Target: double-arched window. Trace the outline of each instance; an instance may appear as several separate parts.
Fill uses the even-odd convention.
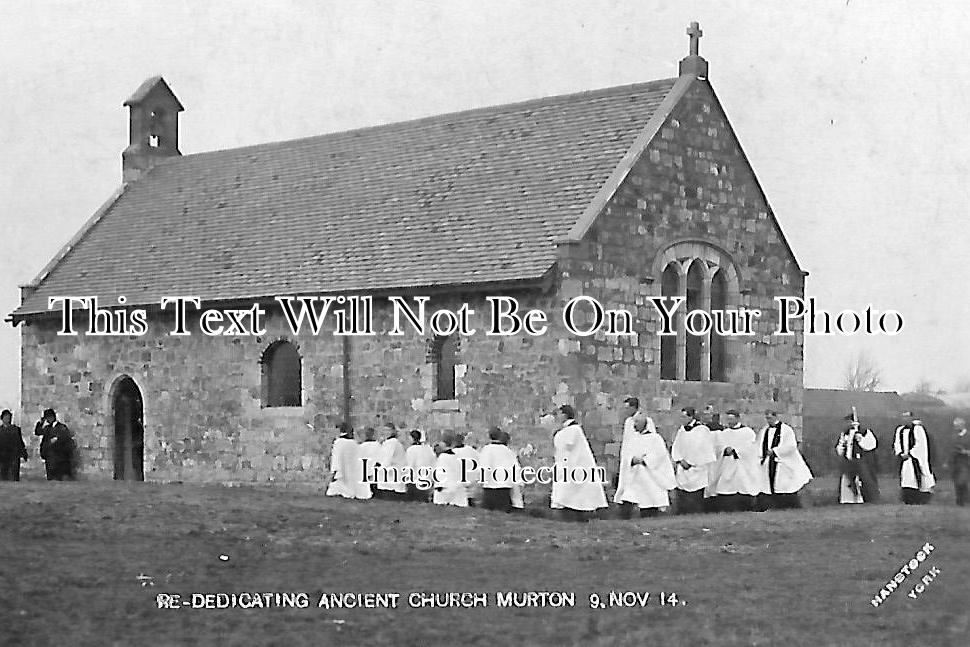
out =
[[[730,338],[713,332],[703,336],[687,334],[684,323],[686,314],[693,310],[723,310],[736,308],[739,300],[738,275],[731,257],[717,246],[701,241],[683,241],[668,246],[657,257],[654,268],[661,278],[660,287],[661,297],[685,297],[685,302],[677,311],[674,318],[676,335],[660,335],[660,378],[670,380],[705,381],[728,381],[732,367],[731,358],[732,343]]]

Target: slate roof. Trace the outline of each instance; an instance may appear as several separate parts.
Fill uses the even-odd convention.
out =
[[[217,301],[303,294],[382,290],[439,285],[449,286],[540,279],[556,261],[555,239],[567,233],[641,133],[677,80],[670,79],[488,108],[339,133],[166,159],[121,192],[43,278],[13,317],[47,311],[48,295],[97,295],[104,305],[123,293],[131,304],[157,304],[163,295],[195,295]]]

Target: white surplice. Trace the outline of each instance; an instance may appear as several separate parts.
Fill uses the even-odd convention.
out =
[[[573,420],[567,420],[562,428],[554,436],[553,441],[554,445],[556,474],[553,480],[551,499],[551,507],[555,509],[564,508],[583,511],[589,511],[608,506],[603,485],[597,478],[595,459],[582,427]],[[586,478],[572,479],[572,469],[578,469]]]
[[[758,495],[761,490],[759,462],[761,457],[758,451],[756,435],[752,428],[738,424],[736,427],[726,428],[713,432],[715,454],[717,457],[710,489],[714,494],[721,495],[741,494],[746,495]],[[731,447],[739,457],[724,456],[724,450]]]
[[[671,456],[674,466],[678,488],[687,492],[692,492],[708,487],[711,467],[716,462],[712,433],[706,425],[697,423],[688,428],[681,426],[676,433],[671,449]],[[679,461],[685,461],[692,467],[685,469],[679,465]]]
[[[634,429],[630,430],[625,429],[620,452],[620,466],[618,484],[614,499],[617,503],[634,503],[643,508],[656,508],[670,506],[668,491],[676,487],[676,479],[667,448],[663,438],[655,432],[640,433]],[[631,464],[636,457],[645,463]]]
[[[379,490],[390,491],[401,493],[407,491],[406,484],[402,481],[403,472],[406,462],[406,456],[403,444],[395,437],[386,439],[382,444],[379,460],[382,467],[389,470],[387,479],[379,479],[377,486]]]
[[[516,484],[516,477],[521,474],[521,468],[516,454],[508,447],[501,443],[493,442],[481,448],[478,452],[479,457],[478,464],[481,469],[476,476],[481,475],[481,486],[486,489],[499,488],[513,488]]]
[[[759,461],[759,470],[760,492],[767,494],[772,494],[769,473],[770,459],[765,458],[767,451],[773,449],[777,457],[774,493],[781,494],[796,493],[814,477],[798,449],[796,437],[793,429],[784,422],[777,425],[767,426],[761,429],[757,441]]]
[[[381,444],[375,440],[361,442],[358,448],[358,456],[362,462],[362,466],[366,469],[365,476],[367,472],[373,475],[375,466],[380,462]],[[366,465],[364,462],[366,459]]]
[[[434,485],[433,503],[441,505],[452,505],[462,507],[467,507],[468,499],[466,487],[461,480],[461,460],[451,451],[441,452],[437,458],[435,468],[436,481]]]
[[[912,429],[907,431],[906,426],[901,426],[896,429],[894,440],[894,454],[899,457],[904,451],[908,451],[910,458],[903,461],[900,470],[900,488],[907,488],[918,489],[924,492],[930,492],[935,485],[935,478],[931,471],[929,463],[929,450],[926,432],[920,421],[914,421]],[[918,462],[921,479],[921,483],[917,482],[915,465],[913,458]]]
[[[334,442],[331,455],[330,469],[332,474],[330,483],[326,492],[326,496],[342,496],[347,498],[366,499],[371,498],[371,491],[368,483],[364,481],[363,465],[359,458],[358,444],[352,439],[339,437]]]
[[[852,458],[853,444],[850,440],[854,434],[855,438],[854,443],[863,451],[871,451],[876,448],[877,442],[875,435],[871,430],[867,429],[857,431],[850,429],[842,432],[836,446],[836,452],[840,457],[848,459]],[[840,474],[839,497],[840,504],[860,504],[865,503],[862,493],[862,489],[859,477],[855,477],[856,482],[854,489],[847,474]]]
[[[481,486],[478,477],[480,464],[479,453],[475,448],[464,444],[462,447],[454,448],[453,452],[461,461],[464,477],[463,483],[466,487],[467,494],[469,499],[479,499]]]

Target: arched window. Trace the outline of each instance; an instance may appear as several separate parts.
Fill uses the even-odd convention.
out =
[[[660,295],[666,299],[678,295],[685,300],[674,316],[678,336],[660,336],[660,378],[665,380],[712,381],[725,382],[731,379],[734,354],[742,350],[740,345],[727,336],[718,335],[712,331],[710,335],[689,335],[685,328],[686,313],[691,311],[734,310],[740,302],[740,292],[738,271],[730,255],[716,245],[700,240],[685,240],[668,245],[656,256],[652,266],[653,276],[660,276]],[[698,328],[702,321],[695,317],[690,323]],[[723,325],[730,326],[733,321],[728,317]]]
[[[712,330],[710,337],[711,342],[710,355],[710,380],[723,382],[727,380],[726,351],[726,342],[725,337]],[[727,307],[728,290],[725,275],[725,270],[719,269],[714,275],[711,282],[711,311],[719,310],[724,311]]]
[[[261,361],[262,367],[262,384],[263,406],[268,407],[302,406],[301,358],[295,346],[286,340],[280,340],[270,345],[264,353]]]
[[[703,260],[697,259],[690,264],[687,275],[685,312],[689,312],[698,309],[703,309],[704,271],[702,267]],[[686,337],[686,364],[685,379],[689,381],[700,381],[702,377],[702,359],[704,343],[704,336],[689,334]]]
[[[455,368],[457,361],[457,335],[451,335],[444,337],[439,336],[435,339],[432,345],[431,361],[434,367],[435,389],[434,400],[455,400],[456,388],[456,375]]]
[[[660,365],[660,375],[661,379],[677,380],[677,335],[660,335],[661,344]],[[679,278],[676,264],[670,263],[663,271],[661,283],[661,293],[663,297],[673,297],[679,295]]]

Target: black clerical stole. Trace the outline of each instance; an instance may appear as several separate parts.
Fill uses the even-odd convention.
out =
[[[919,460],[910,453],[912,448],[915,444],[915,429],[913,424],[907,424],[902,430],[901,446],[904,453],[908,454],[910,462],[911,461],[917,486],[917,489],[922,489],[922,481],[921,466]]]
[[[762,464],[768,457],[768,451],[777,447],[780,441],[781,433],[781,421],[768,426],[763,440],[762,453]],[[775,494],[775,479],[777,468],[777,462],[775,457],[771,457],[768,464],[768,470],[770,490],[770,494]]]

